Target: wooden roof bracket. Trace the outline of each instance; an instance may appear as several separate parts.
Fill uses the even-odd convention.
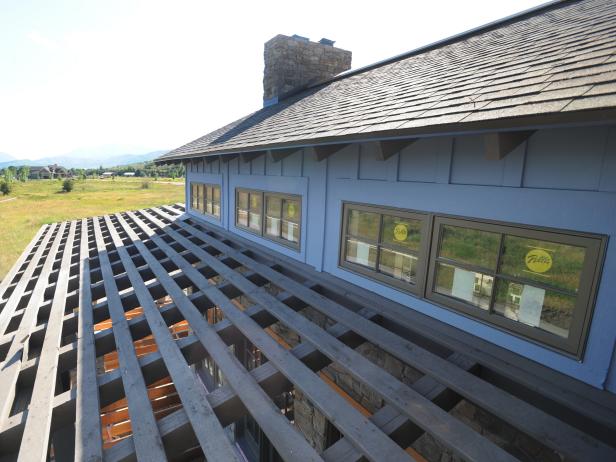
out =
[[[247,163],[265,154],[268,151],[256,151],[252,152],[244,152],[240,154],[240,158],[242,162]]]
[[[484,135],[485,151],[486,160],[500,160],[529,138],[535,131],[533,130],[529,130],[527,131],[503,132],[487,133],[489,134]]]
[[[410,138],[412,139],[394,140],[384,140],[376,142],[377,150],[376,156],[377,160],[384,161],[388,159],[395,154],[401,151],[401,150],[417,141],[417,138]]]
[[[290,148],[270,150],[267,151],[268,155],[273,162],[278,162],[287,157],[301,150],[303,148],[294,147],[296,148]]]
[[[232,160],[238,157],[240,155],[236,154],[230,154],[228,155],[220,155],[220,158],[222,162],[227,163]]]
[[[314,152],[315,152],[316,160],[319,162],[334,154],[349,145],[347,142],[342,144],[322,145],[313,146]]]

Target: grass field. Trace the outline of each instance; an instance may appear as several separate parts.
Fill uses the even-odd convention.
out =
[[[23,183],[13,182],[14,188],[11,194],[7,196],[0,195],[0,281],[4,277],[41,225],[55,222],[129,210],[184,201],[184,186],[177,180],[149,180],[148,188],[143,188],[144,179],[139,178],[109,180],[90,179],[83,181],[76,180],[74,190],[69,193],[61,192],[63,182],[56,180],[36,180]]]

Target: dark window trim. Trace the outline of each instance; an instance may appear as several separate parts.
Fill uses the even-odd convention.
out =
[[[190,198],[191,210],[203,215],[219,221],[222,219],[222,188],[221,184],[213,183],[204,183],[200,181],[194,181],[190,180]],[[212,191],[216,188],[220,190],[219,194],[220,200],[216,202],[212,199],[212,210],[214,210],[214,204],[218,204],[219,210],[219,214],[209,213],[206,210],[206,202],[207,204],[206,192],[208,187],[213,188]],[[194,197],[194,191],[193,186],[197,191],[197,198]],[[203,195],[198,194],[200,189],[204,192]],[[205,200],[201,200],[203,197]]]
[[[302,228],[302,196],[297,194],[293,194],[255,189],[240,187],[235,187],[235,200],[234,223],[234,227],[258,236],[269,241],[274,242],[283,246],[299,252],[301,250]],[[299,234],[297,243],[292,242],[282,238],[272,236],[266,233],[266,203],[267,197],[276,197],[282,199],[293,200],[299,202],[299,207],[297,224],[299,225]],[[238,220],[239,200],[238,200],[240,192],[248,193],[250,198],[250,194],[261,194],[261,225],[259,231],[244,225],[240,224]],[[281,221],[283,211],[281,209]],[[247,207],[250,209],[250,202]]]
[[[572,232],[536,227],[530,227],[513,224],[445,216],[436,216],[434,221],[430,261],[425,295],[426,299],[436,302],[440,305],[476,319],[538,344],[574,356],[577,360],[582,357],[595,304],[596,290],[599,282],[604,253],[606,238],[589,233]],[[487,311],[458,299],[437,293],[434,289],[437,255],[441,238],[443,224],[497,233],[502,236],[509,235],[583,247],[587,251],[581,273],[580,283],[568,337],[564,338],[491,312],[496,292],[498,270],[487,272],[481,269],[481,272],[494,277],[491,305]],[[541,287],[541,282],[534,285]],[[501,256],[499,251],[499,262]]]
[[[343,201],[339,241],[339,267],[427,300],[437,305],[538,345],[580,360],[583,356],[588,338],[588,334],[593,314],[604,261],[608,238],[604,235],[491,220],[465,217],[447,214],[435,214],[413,210]],[[569,336],[565,339],[553,334],[532,327],[496,314],[492,314],[480,308],[449,296],[437,293],[433,290],[438,249],[442,224],[447,224],[510,235],[579,246],[586,248],[586,254]],[[391,214],[400,214],[404,213],[424,217],[425,221],[422,230],[422,241],[416,286],[396,279],[365,267],[345,261],[346,245],[346,226],[349,207],[371,212]],[[497,280],[495,276],[493,286],[491,305],[495,296]]]
[[[342,221],[340,229],[340,241],[339,266],[360,275],[365,276],[398,289],[418,295],[422,294],[425,283],[426,265],[430,239],[431,219],[430,215],[425,213],[390,207],[376,206],[344,201],[342,205]],[[405,282],[380,272],[355,263],[350,262],[345,259],[348,234],[347,230],[348,214],[351,209],[380,214],[379,233],[378,242],[371,242],[377,246],[377,269],[380,256],[382,225],[383,215],[397,216],[414,220],[420,220],[422,224],[421,231],[422,238],[420,248],[417,253],[418,260],[417,265],[417,279],[416,283]],[[395,246],[385,245],[384,248],[392,248]]]

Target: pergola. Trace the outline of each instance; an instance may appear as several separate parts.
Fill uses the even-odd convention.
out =
[[[465,399],[570,460],[616,460],[616,404],[613,397],[372,293],[273,252],[186,214],[182,205],[167,206],[43,226],[0,286],[0,460],[30,461],[55,460],[146,460],[243,460],[223,428],[250,413],[284,460],[373,461],[414,460],[417,454],[405,449],[426,432],[464,460],[516,461],[516,457],[447,412]],[[301,391],[343,436],[319,454],[274,403],[273,397],[293,388]],[[333,362],[382,398],[386,405],[371,415],[364,414],[317,373]],[[410,387],[355,350],[366,341],[425,374]],[[132,430],[111,447],[103,448],[101,409],[124,398]],[[146,386],[169,376],[182,405],[164,417],[156,416]],[[248,371],[229,348],[246,337],[268,360],[258,367]],[[223,385],[208,389],[192,367],[208,357],[217,365],[225,379]],[[278,321],[298,335],[302,342],[291,348],[280,343],[267,328]],[[135,342],[152,334],[157,349],[138,358]],[[309,306],[331,321],[324,328],[300,313]],[[120,367],[100,372],[100,357],[116,352]],[[171,328],[184,321],[189,327],[186,336],[173,336]],[[208,311],[217,308],[225,317],[217,323],[208,322]],[[233,299],[241,296],[251,301],[249,307],[241,310]],[[94,325],[111,320],[106,329],[96,330]],[[128,317],[126,313],[139,307],[140,315]]]

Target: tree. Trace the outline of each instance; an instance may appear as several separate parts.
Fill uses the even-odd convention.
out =
[[[63,182],[62,190],[67,193],[72,191],[74,187],[74,183],[72,179],[65,179]]]
[[[22,166],[18,168],[17,167],[16,176],[19,181],[25,182],[28,178],[29,171],[29,167],[25,166]]]
[[[2,180],[1,182],[0,180],[0,191],[3,195],[7,195],[11,193],[12,187],[11,183],[7,182],[6,180]]]

